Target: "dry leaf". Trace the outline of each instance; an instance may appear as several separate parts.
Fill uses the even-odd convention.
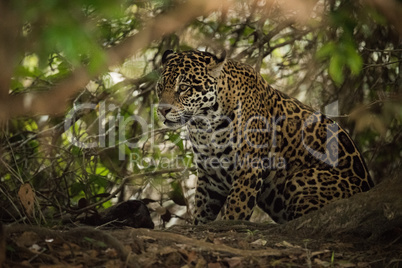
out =
[[[203,258],[204,257],[200,254],[197,262],[195,266],[195,268],[197,268],[206,267],[207,263],[207,261]]]
[[[250,243],[251,245],[264,246],[267,244],[267,240],[262,239],[259,239],[255,240],[256,241]]]
[[[109,257],[110,258],[117,258],[118,256],[118,251],[117,253],[116,249],[112,248],[109,248],[105,250],[105,255]]]
[[[208,263],[208,268],[221,268],[222,267],[220,263]]]
[[[281,241],[283,242],[276,243],[275,246],[279,247],[294,248],[301,248],[300,246],[296,245],[294,245],[286,241]]]
[[[21,247],[29,247],[41,241],[40,237],[34,232],[28,231],[23,233],[15,240],[15,241],[18,246]]]
[[[230,268],[235,267],[241,267],[242,259],[241,257],[233,257],[231,258],[226,258],[224,259],[228,264]]]
[[[40,253],[42,251],[42,247],[37,244],[33,244],[33,245],[29,247],[29,250],[32,252],[36,253]]]
[[[190,263],[196,260],[197,260],[198,256],[197,256],[198,254],[194,251],[190,251],[186,253],[187,257],[187,262]],[[181,253],[184,254],[184,250],[180,250]]]
[[[33,215],[34,209],[34,205],[35,195],[30,184],[28,183],[24,183],[20,188],[18,192],[18,195],[22,204],[25,209],[26,215],[30,217],[34,216]]]

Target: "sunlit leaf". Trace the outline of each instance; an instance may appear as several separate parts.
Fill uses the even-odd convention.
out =
[[[348,57],[346,57],[346,62],[351,71],[352,74],[355,75],[359,74],[362,68],[363,62],[361,57],[357,52],[357,51],[352,48],[352,49],[349,50]]]
[[[181,151],[184,151],[184,146],[183,141],[180,136],[180,134],[174,132],[170,132],[168,135],[170,141],[180,148]]]
[[[89,184],[94,184],[101,187],[105,188],[108,184],[109,183],[108,179],[104,176],[98,175],[90,175],[89,178],[90,176]]]
[[[344,63],[344,58],[339,54],[335,54],[332,58],[331,56],[329,67],[329,73],[334,82],[339,85],[340,84],[344,81],[343,69]]]
[[[319,59],[324,59],[331,56],[334,52],[336,48],[336,47],[335,43],[331,41],[325,44],[317,51],[316,56]]]

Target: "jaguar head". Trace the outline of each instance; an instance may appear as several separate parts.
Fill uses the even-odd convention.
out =
[[[157,92],[159,99],[158,116],[165,125],[169,127],[176,127],[185,125],[190,119],[196,116],[202,116],[206,114],[208,110],[215,109],[217,102],[217,84],[221,75],[225,60],[225,52],[220,58],[208,52],[194,51],[188,51],[179,53],[175,53],[168,49],[163,55],[162,60],[163,68],[162,75],[157,85]]]

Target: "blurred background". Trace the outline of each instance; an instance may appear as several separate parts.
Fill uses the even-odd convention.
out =
[[[0,3],[0,162],[0,221],[55,225],[101,211],[116,203],[130,199],[142,200],[150,209],[156,228],[190,221],[196,175],[185,129],[167,130],[157,119],[155,86],[160,74],[161,56],[166,49],[181,51],[195,49],[216,52],[226,50],[228,57],[250,64],[274,87],[331,116],[352,135],[364,156],[373,178],[378,183],[400,173],[402,146],[402,65],[401,26],[402,2],[394,0],[348,1],[344,0],[234,1],[208,1],[119,0],[25,1],[17,0]]]

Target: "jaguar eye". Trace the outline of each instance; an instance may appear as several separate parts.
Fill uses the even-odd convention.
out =
[[[189,88],[190,90],[190,86],[185,84],[181,84],[180,86],[179,84],[179,93],[182,93],[188,90]]]

